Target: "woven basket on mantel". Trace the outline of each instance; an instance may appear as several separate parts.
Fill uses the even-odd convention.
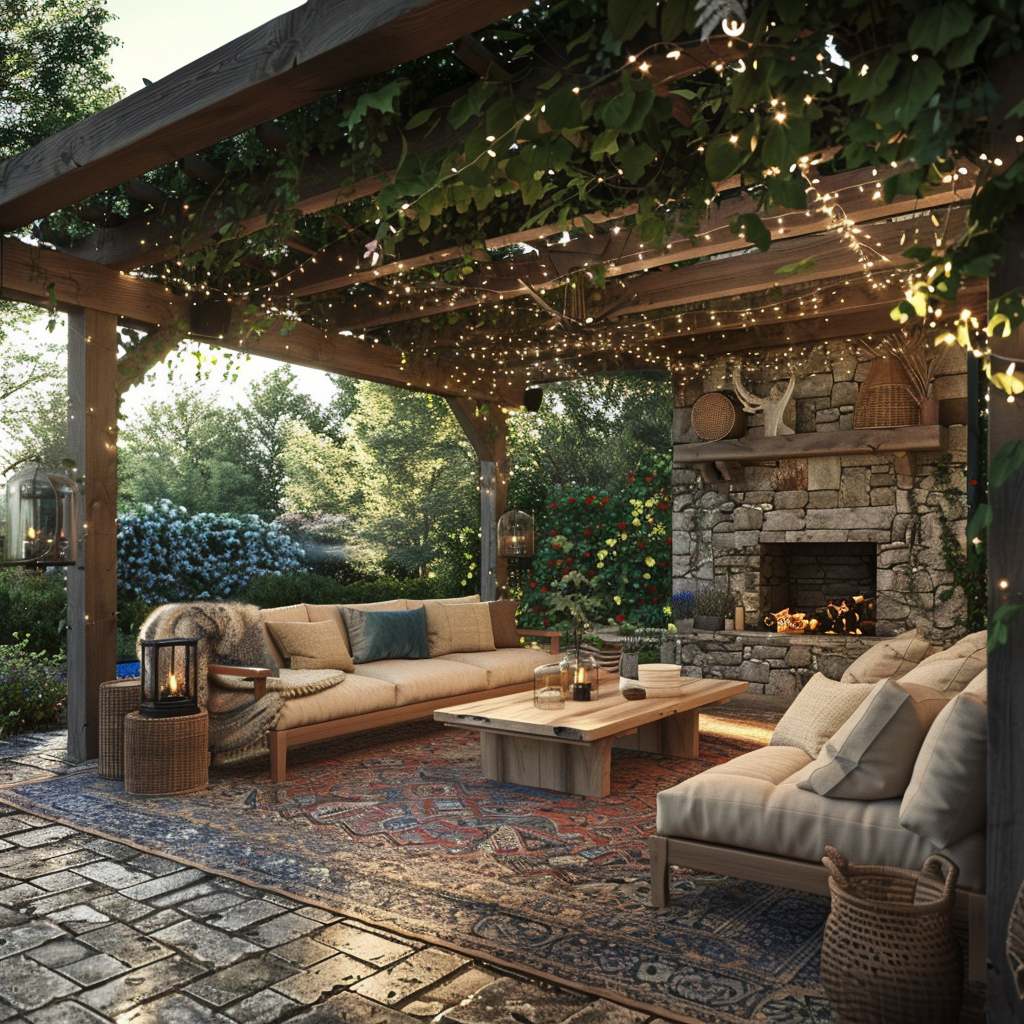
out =
[[[860,388],[855,407],[854,428],[884,427],[916,425],[920,423],[920,407],[911,389],[909,376],[900,362],[893,358],[883,356],[872,359],[867,376]]]

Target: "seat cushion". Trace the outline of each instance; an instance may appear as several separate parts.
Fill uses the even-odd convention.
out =
[[[719,844],[819,864],[826,845],[836,846],[852,863],[920,868],[928,856],[941,851],[960,867],[960,885],[983,890],[985,877],[984,836],[979,831],[940,851],[934,844],[902,827],[899,822],[900,799],[864,801],[834,799],[803,790],[797,785],[814,763],[798,748],[768,746],[751,751],[657,794],[657,831],[659,835]]]
[[[487,677],[486,688],[491,689],[522,683],[532,683],[534,669],[543,664],[549,664],[553,662],[551,652],[519,647],[472,653],[464,652],[444,656],[438,660],[464,664],[484,671]]]
[[[279,731],[394,708],[397,703],[396,688],[392,683],[356,674],[348,673],[344,680],[331,688],[308,696],[286,700],[275,729]]]
[[[842,799],[873,801],[902,796],[910,780],[918,753],[930,726],[947,702],[946,695],[926,686],[883,680],[827,743],[799,785],[819,795]]]
[[[495,646],[491,625],[491,616],[486,604],[461,602],[456,603],[426,602],[423,609],[425,614],[428,648],[431,658],[458,652],[493,651]]]
[[[794,746],[803,750],[812,758],[817,756],[825,744],[849,718],[874,688],[874,683],[844,683],[831,679],[818,672],[806,683],[775,727],[770,743],[774,745]]]
[[[936,649],[927,638],[917,630],[913,629],[897,636],[875,643],[849,666],[843,674],[841,681],[845,683],[876,683],[883,679],[899,679]]]
[[[487,673],[482,669],[441,658],[421,660],[383,660],[359,665],[358,673],[383,680],[395,686],[397,706],[473,693],[487,689]]]

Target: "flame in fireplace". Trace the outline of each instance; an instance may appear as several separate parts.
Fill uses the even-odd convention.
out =
[[[869,611],[873,616],[873,602],[867,602],[863,594],[852,597],[830,601],[812,614],[791,611],[788,607],[765,616],[765,621],[770,627],[773,622],[775,631],[779,633],[820,633],[861,635],[867,631]],[[874,632],[872,619],[870,633]]]

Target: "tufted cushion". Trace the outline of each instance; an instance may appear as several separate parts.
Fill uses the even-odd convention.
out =
[[[339,628],[333,621],[327,619],[314,622],[300,622],[270,621],[265,623],[277,647],[292,669],[338,669],[346,671],[354,671],[354,664]]]
[[[486,603],[452,603],[428,602],[424,607],[429,655],[433,657],[462,652],[493,651],[495,646],[491,625],[491,616]]]
[[[384,611],[363,611],[353,606],[343,606],[341,610],[351,647],[353,661],[357,665],[383,660],[398,659],[429,659],[426,628],[426,616],[423,607],[406,610]]]
[[[915,629],[875,644],[851,664],[843,674],[841,681],[845,683],[876,683],[883,679],[898,680],[935,650],[930,641]]]
[[[817,756],[826,742],[847,720],[873,690],[874,684],[844,683],[831,679],[818,672],[806,683],[778,723],[771,738],[771,745],[796,746],[813,758]]]
[[[930,687],[883,680],[825,745],[800,787],[820,795],[842,799],[879,800],[901,796],[909,783],[917,756],[929,728],[948,700],[946,696]]]

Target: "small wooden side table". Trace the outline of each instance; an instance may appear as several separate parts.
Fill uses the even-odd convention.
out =
[[[124,777],[124,727],[126,714],[139,710],[141,702],[141,685],[139,677],[106,681],[99,685],[99,774],[107,778],[120,779]]]
[[[125,715],[124,779],[126,792],[137,795],[165,795],[195,793],[207,787],[210,756],[208,746],[208,712],[204,709],[193,715],[162,717],[145,717],[136,712]]]

